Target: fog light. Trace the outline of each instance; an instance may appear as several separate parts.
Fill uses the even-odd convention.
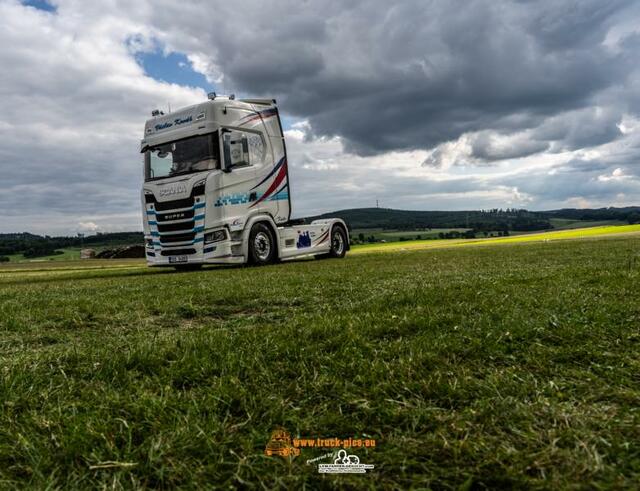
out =
[[[224,229],[220,229],[222,230],[219,230],[207,233],[204,236],[204,240],[205,244],[222,241],[226,239],[226,233]]]

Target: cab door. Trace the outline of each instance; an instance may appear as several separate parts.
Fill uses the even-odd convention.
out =
[[[219,196],[214,205],[220,208],[223,220],[231,226],[235,224],[239,228],[243,227],[248,213],[252,198],[250,190],[255,181],[255,168],[252,164],[248,150],[248,140],[244,132],[229,128],[222,128],[219,133],[222,162],[222,172],[220,179]]]

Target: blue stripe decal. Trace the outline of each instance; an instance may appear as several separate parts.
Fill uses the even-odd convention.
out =
[[[194,245],[196,243],[201,242],[205,239],[202,237],[198,238],[197,238],[193,241]]]
[[[148,224],[151,225],[156,226],[157,224],[157,222],[155,221],[149,221]]]
[[[200,220],[205,218],[205,215],[203,214],[199,215],[198,215],[194,217],[194,220]]]
[[[151,231],[151,236],[158,237],[160,236],[159,232]]]
[[[147,210],[146,213],[148,215],[155,215],[156,213],[155,211],[151,210]]]
[[[198,227],[195,227],[193,230],[193,232],[202,232],[204,229],[204,227],[202,226]]]
[[[205,207],[205,203],[197,203],[199,204],[194,204],[196,205],[192,208],[195,210],[196,209],[203,208]]]

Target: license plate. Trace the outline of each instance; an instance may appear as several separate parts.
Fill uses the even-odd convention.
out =
[[[169,263],[184,263],[188,261],[188,259],[186,255],[181,255],[179,256],[169,256]]]

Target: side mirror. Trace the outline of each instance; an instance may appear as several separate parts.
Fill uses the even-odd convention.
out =
[[[249,153],[247,136],[241,132],[231,131],[223,132],[223,146],[224,160],[222,170],[229,173],[233,167],[236,167],[249,165]]]

